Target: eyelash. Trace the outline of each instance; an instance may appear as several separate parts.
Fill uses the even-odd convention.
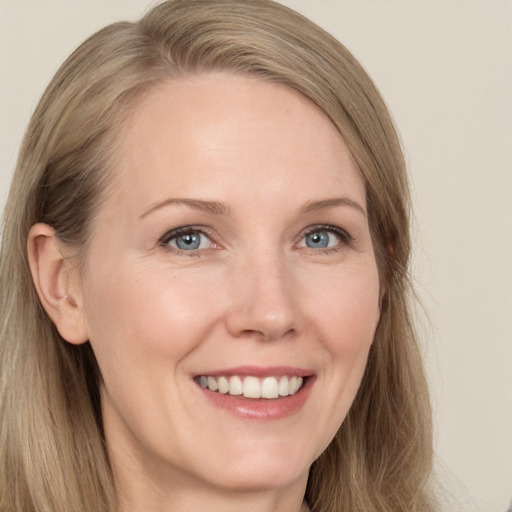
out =
[[[203,227],[190,226],[186,226],[171,230],[166,233],[160,238],[158,244],[168,251],[182,255],[193,256],[199,256],[204,249],[200,249],[188,250],[188,251],[173,247],[169,245],[171,241],[181,236],[189,234],[197,234],[205,236],[210,240],[212,240],[212,235],[208,230]]]
[[[189,234],[198,234],[207,237],[215,247],[216,243],[212,242],[212,236],[211,232],[203,227],[189,226],[185,226],[168,231],[159,239],[158,244],[167,251],[176,253],[181,255],[192,256],[199,256],[204,249],[183,250],[169,245],[171,241],[181,236]],[[331,247],[321,248],[316,248],[304,247],[316,254],[321,253],[330,253],[338,251],[343,247],[351,244],[353,240],[352,236],[345,230],[335,226],[322,224],[316,225],[310,227],[300,235],[299,242],[296,243],[295,246],[309,235],[318,232],[325,232],[334,233],[340,240],[339,244]]]
[[[325,254],[339,251],[344,247],[351,244],[353,241],[353,237],[345,230],[336,226],[319,224],[312,226],[302,233],[300,237],[299,242],[303,240],[309,235],[315,233],[322,232],[326,232],[333,233],[340,238],[340,242],[334,246],[330,247],[313,249],[313,248],[306,247],[306,249],[310,249],[315,254],[321,253]]]

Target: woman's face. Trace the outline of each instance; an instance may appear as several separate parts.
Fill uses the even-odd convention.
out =
[[[114,190],[96,214],[82,278],[85,323],[102,373],[102,402],[106,434],[116,471],[138,471],[153,482],[184,486],[214,485],[228,490],[281,488],[306,481],[309,466],[328,445],[346,415],[360,383],[379,316],[379,280],[367,218],[364,185],[350,153],[333,125],[317,107],[289,88],[251,78],[220,74],[206,74],[164,84],[146,96],[122,131]]]

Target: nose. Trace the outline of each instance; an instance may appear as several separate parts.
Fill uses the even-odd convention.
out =
[[[294,281],[292,271],[276,256],[258,258],[253,258],[238,266],[231,279],[231,293],[229,310],[226,316],[227,329],[233,337],[250,337],[266,341],[272,341],[293,335],[298,329],[298,311],[296,298],[294,292]]]

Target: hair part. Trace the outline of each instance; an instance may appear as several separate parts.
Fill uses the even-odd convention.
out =
[[[428,512],[434,509],[426,484],[432,463],[431,413],[425,379],[410,314],[410,285],[406,276],[410,250],[409,227],[409,197],[405,165],[396,131],[384,102],[367,74],[343,45],[301,15],[271,0],[170,0],[155,7],[137,23],[115,23],[92,35],[67,59],[50,83],[33,115],[24,139],[5,212],[0,267],[0,310],[2,315],[0,354],[0,508],[5,512],[56,510],[114,512],[116,505],[115,487],[103,435],[99,397],[99,372],[90,344],[77,346],[64,342],[39,303],[30,275],[26,247],[29,230],[37,221],[51,225],[63,243],[84,254],[95,212],[108,194],[116,164],[116,147],[119,130],[145,93],[163,82],[189,75],[216,71],[248,75],[289,86],[311,100],[326,114],[341,133],[359,168],[366,187],[369,222],[383,290],[380,321],[361,386],[347,417],[328,448],[311,467],[306,496],[313,512],[350,510],[354,512]]]

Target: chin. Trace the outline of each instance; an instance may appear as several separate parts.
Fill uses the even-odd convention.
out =
[[[309,472],[309,468],[312,462],[300,456],[300,445],[298,444],[286,450],[267,450],[263,449],[253,450],[248,449],[239,457],[224,458],[224,462],[216,470],[213,466],[209,472],[210,479],[214,485],[227,491],[253,492],[284,488],[302,482],[306,483]]]
[[[294,471],[279,469],[280,463],[277,468],[270,465],[260,470],[256,468],[249,469],[248,471],[239,472],[235,469],[232,469],[232,474],[227,476],[221,481],[217,481],[213,482],[217,488],[221,488],[228,492],[239,492],[243,493],[269,491],[276,490],[289,487],[302,481],[306,482],[309,471],[309,467],[305,470],[300,471],[296,467]]]

